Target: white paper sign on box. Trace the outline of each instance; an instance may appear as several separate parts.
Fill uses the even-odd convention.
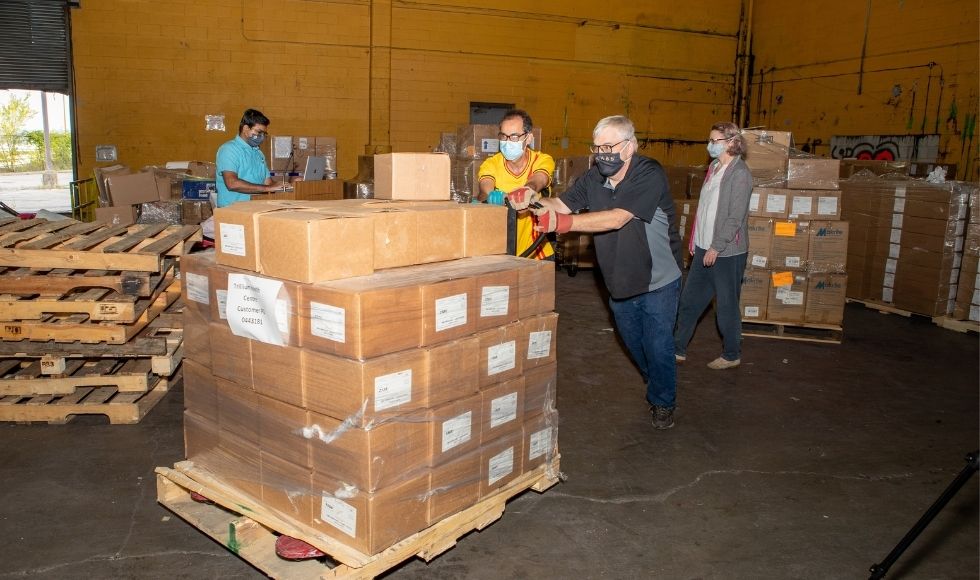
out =
[[[283,347],[286,343],[277,314],[282,310],[277,304],[283,285],[282,281],[243,274],[233,273],[228,276],[228,289],[226,313],[230,328],[235,335]]]

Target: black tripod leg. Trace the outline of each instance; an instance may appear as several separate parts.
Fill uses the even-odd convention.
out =
[[[870,580],[879,580],[884,578],[889,569],[914,541],[943,508],[978,470],[978,457],[980,450],[970,453],[966,457],[967,464],[939,497],[880,564],[874,564],[870,569],[871,574]]]

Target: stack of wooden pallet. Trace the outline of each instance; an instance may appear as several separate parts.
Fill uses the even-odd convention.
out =
[[[164,396],[180,365],[182,350],[180,287],[175,281],[178,257],[201,237],[199,228],[161,224],[118,226],[72,221],[0,219],[0,421],[66,423],[79,414],[105,414],[111,423],[136,423]]]

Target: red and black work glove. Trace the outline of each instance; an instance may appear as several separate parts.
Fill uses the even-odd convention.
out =
[[[530,187],[525,186],[516,189],[507,194],[507,199],[513,209],[520,211],[526,210],[531,204],[536,202],[540,199],[540,195]]]
[[[545,233],[554,232],[559,234],[563,234],[569,232],[572,226],[572,216],[567,214],[558,213],[552,209],[547,209],[536,214],[536,224],[534,230]]]

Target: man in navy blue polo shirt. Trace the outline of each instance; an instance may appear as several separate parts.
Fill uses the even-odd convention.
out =
[[[244,113],[239,126],[239,134],[233,139],[219,146],[216,157],[216,171],[217,207],[224,207],[236,202],[251,200],[251,194],[261,194],[288,191],[288,184],[273,184],[268,166],[260,147],[267,135],[269,119],[258,110],[248,109]]]
[[[682,243],[673,219],[674,209],[665,172],[659,163],[638,153],[633,123],[625,116],[610,116],[599,121],[593,133],[594,166],[559,198],[510,200],[518,208],[537,200],[543,208],[537,210],[539,231],[564,233],[569,231],[592,232],[599,266],[610,295],[609,303],[615,318],[617,329],[646,382],[653,426],[659,430],[673,427],[676,386],[673,334],[681,282]],[[572,215],[581,210],[589,211]]]

